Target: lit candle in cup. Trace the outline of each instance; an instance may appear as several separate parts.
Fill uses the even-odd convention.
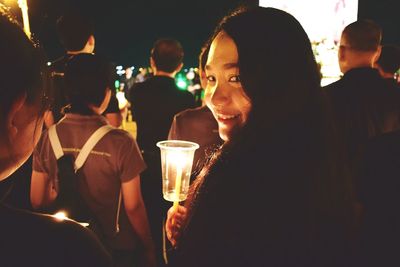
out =
[[[191,142],[174,140],[169,140],[167,141],[162,141],[157,143],[157,145],[161,150],[161,158],[163,186],[163,195],[166,200],[174,202],[174,209],[178,207],[179,202],[186,199],[189,186],[191,172],[195,150],[199,147],[199,145]]]
[[[173,206],[176,210],[179,204],[182,182],[182,174],[186,160],[183,154],[178,151],[170,151],[172,152],[168,154],[168,158],[167,161],[170,162],[167,166],[171,164],[175,166],[176,167],[175,188],[175,198]]]

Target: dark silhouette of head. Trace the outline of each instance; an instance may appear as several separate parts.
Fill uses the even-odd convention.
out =
[[[177,70],[181,65],[183,60],[184,52],[182,47],[180,43],[173,39],[158,39],[155,43],[151,51],[151,57],[154,63],[157,70],[166,72],[171,73]]]
[[[376,63],[380,69],[384,72],[392,75],[399,70],[400,66],[400,47],[395,45],[386,45],[382,47],[380,56]]]
[[[94,35],[94,26],[92,22],[86,17],[80,14],[76,13],[70,13],[60,17],[57,21],[57,30],[60,40],[64,47],[68,51],[78,51],[83,50],[90,37]]]
[[[382,36],[382,31],[380,27],[374,22],[370,20],[358,20],[346,26],[342,33],[342,37],[350,48],[360,51],[376,51],[379,47],[381,42]]]
[[[97,55],[83,53],[74,56],[67,64],[65,75],[65,82],[68,89],[67,94],[71,104],[71,112],[82,114],[89,114],[93,113],[90,108],[90,104],[98,108],[102,104],[107,92],[113,85],[113,70],[112,66],[109,62]]]

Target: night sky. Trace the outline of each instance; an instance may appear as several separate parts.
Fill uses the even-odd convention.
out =
[[[28,0],[32,31],[45,48],[49,60],[53,60],[63,55],[64,51],[59,42],[55,30],[55,23],[58,17],[67,11],[77,9],[82,11],[94,20],[96,32],[96,53],[104,55],[117,64],[140,66],[148,65],[149,52],[155,40],[161,37],[171,37],[180,41],[184,47],[185,53],[184,64],[189,67],[197,65],[197,56],[203,43],[207,40],[220,18],[224,16],[229,10],[244,2],[254,4],[259,2],[252,0],[146,0],[115,0],[111,1],[95,0]],[[393,43],[400,44],[400,17],[399,0],[359,0],[359,17],[372,19],[382,26],[384,31],[384,43]],[[20,11],[16,8],[13,8],[16,14]],[[0,2],[10,2],[10,0],[0,0]]]

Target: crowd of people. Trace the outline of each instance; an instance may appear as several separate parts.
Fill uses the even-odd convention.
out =
[[[151,78],[131,84],[129,98],[131,112],[137,124],[137,138],[120,128],[123,119],[113,88],[115,68],[101,56],[93,54],[95,43],[93,24],[77,14],[68,14],[58,19],[57,28],[67,54],[47,67],[44,53],[39,44],[28,38],[6,8],[0,5],[0,31],[1,41],[0,84],[0,178],[1,182],[0,227],[1,236],[0,265],[9,266],[283,266],[341,266],[397,266],[400,238],[399,193],[400,87],[394,79],[400,65],[400,48],[393,45],[381,46],[382,30],[374,21],[359,20],[346,26],[341,35],[338,59],[343,76],[340,80],[323,88],[319,85],[321,77],[308,36],[295,17],[276,8],[241,7],[224,17],[202,49],[199,58],[200,83],[205,90],[204,104],[198,108],[191,93],[177,89],[174,78],[183,66],[184,49],[176,39],[158,39],[150,52]],[[201,147],[195,154],[193,177],[188,199],[175,208],[162,198],[161,159],[156,143],[167,138],[197,142]],[[74,221],[53,216],[67,187],[88,211],[91,218],[89,226],[85,227]],[[29,207],[10,201],[8,192],[2,188],[23,165],[29,172]],[[72,182],[64,181],[69,165]],[[288,66],[296,71],[287,72]]]

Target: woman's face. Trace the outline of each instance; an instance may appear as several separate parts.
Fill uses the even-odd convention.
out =
[[[251,107],[251,101],[244,91],[240,80],[238,62],[238,54],[236,46],[232,38],[223,31],[216,36],[211,45],[205,69],[207,79],[207,83],[205,95],[205,102],[212,112],[218,123],[220,137],[225,141],[229,140],[232,136],[236,129],[240,128],[246,123]]]

